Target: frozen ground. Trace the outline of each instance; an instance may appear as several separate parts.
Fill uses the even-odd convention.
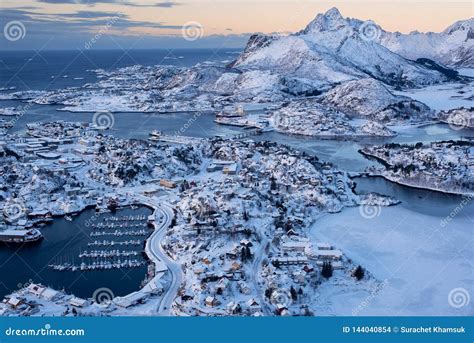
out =
[[[336,245],[356,264],[360,264],[372,273],[380,282],[386,280],[382,289],[368,294],[348,285],[347,292],[334,292],[335,288],[329,286],[321,289],[322,297],[328,297],[329,307],[326,314],[350,315],[354,314],[363,315],[401,315],[406,316],[417,315],[442,316],[474,315],[474,307],[472,302],[458,309],[449,305],[448,298],[450,291],[456,288],[464,288],[472,297],[474,293],[474,268],[473,232],[474,214],[472,209],[464,208],[458,216],[449,224],[444,227],[440,224],[444,218],[430,216],[415,212],[401,206],[381,208],[380,215],[372,219],[362,217],[358,208],[345,209],[342,213],[326,216],[317,221],[311,230],[310,236],[312,240],[327,241]]]
[[[472,68],[462,68],[457,70],[459,73],[460,74],[465,76],[474,77],[474,69]]]
[[[407,96],[424,103],[435,110],[447,110],[460,107],[472,107],[472,99],[474,96],[474,86],[472,82],[468,84],[462,83],[455,83],[431,86],[421,89],[417,89],[405,91],[394,91],[395,94]]]

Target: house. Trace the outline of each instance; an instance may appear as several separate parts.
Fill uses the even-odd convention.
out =
[[[229,175],[235,175],[237,171],[237,164],[234,163],[234,164],[229,165],[224,167],[223,169],[223,173]]]
[[[247,295],[251,293],[251,289],[250,288],[247,284],[247,283],[241,280],[242,281],[238,281],[238,283],[239,289],[242,294],[246,294]]]
[[[273,259],[272,262],[273,264],[282,265],[304,265],[308,263],[308,258],[305,256],[291,256],[287,257],[278,257]]]
[[[207,298],[206,296],[205,302],[206,306],[211,307],[217,306],[218,304],[218,302],[216,298],[212,296],[208,296]]]
[[[310,248],[310,243],[306,242],[298,241],[287,241],[281,245],[283,250],[283,251],[290,252],[297,252],[304,253],[306,249]]]
[[[232,315],[234,315],[240,312],[241,312],[241,308],[240,304],[233,301],[230,301],[226,306],[227,312]]]
[[[304,284],[306,280],[305,279],[305,273],[302,271],[295,271],[293,274],[294,279],[299,283],[302,284]]]
[[[17,308],[24,303],[23,299],[21,299],[16,297],[12,297],[8,299],[7,304],[11,306],[13,308]]]
[[[72,297],[69,302],[69,304],[75,307],[79,307],[81,308],[85,307],[88,303],[87,300],[85,300],[81,298],[76,297]]]
[[[318,250],[331,250],[332,248],[332,246],[328,243],[317,243],[316,245]]]
[[[218,294],[222,294],[227,287],[229,280],[225,278],[221,278],[217,284],[216,284],[214,288],[216,293]]]
[[[173,182],[169,180],[161,179],[159,183],[161,187],[162,186],[168,188],[175,188],[176,186],[177,185]]]
[[[40,297],[43,292],[44,292],[46,288],[42,286],[35,284],[31,284],[27,287],[27,291],[31,294],[36,295],[34,296]]]
[[[41,296],[45,299],[51,301],[58,298],[59,296],[59,292],[54,290],[50,288],[46,288],[42,293],[42,295]]]
[[[323,260],[332,260],[337,261],[341,259],[342,257],[342,253],[341,251],[336,249],[337,250],[316,250],[315,254],[318,259]]]
[[[250,314],[254,314],[261,311],[261,307],[259,303],[253,298],[251,298],[246,302],[247,308]]]
[[[235,261],[231,264],[231,269],[234,271],[240,270],[241,268],[241,264]]]

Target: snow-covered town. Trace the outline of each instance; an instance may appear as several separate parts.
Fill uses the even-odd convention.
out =
[[[474,187],[474,137],[473,18],[457,21],[439,33],[389,32],[373,22],[346,17],[332,7],[293,33],[249,34],[244,48],[221,56],[213,52],[180,51],[178,55],[152,51],[146,63],[136,62],[101,64],[108,56],[86,57],[76,72],[36,67],[44,87],[24,87],[9,80],[0,86],[0,259],[0,316],[309,316],[370,315],[473,315],[470,306],[457,307],[446,301],[451,290],[472,288],[472,223]],[[448,277],[437,269],[441,261],[450,263]]]
[[[30,124],[25,135],[7,135],[2,143],[2,181],[3,235],[19,227],[33,227],[52,220],[53,216],[74,215],[90,205],[103,213],[128,205],[168,203],[173,219],[165,229],[160,245],[179,268],[173,278],[182,280],[176,294],[172,295],[169,313],[193,315],[308,315],[315,312],[312,299],[318,296],[318,287],[334,275],[362,289],[375,282],[369,272],[351,262],[340,249],[325,242],[311,242],[306,235],[307,228],[322,214],[339,212],[343,207],[359,205],[365,199],[351,192],[352,183],[346,174],[329,164],[275,143],[233,140],[210,139],[197,146],[183,145],[174,146],[157,144],[152,141],[131,141],[116,139],[87,124],[60,122]],[[31,285],[6,297],[2,307],[3,314],[57,315],[79,313],[130,313],[150,310],[146,300],[140,306],[137,302],[150,297],[155,304],[163,300],[159,297],[167,292],[160,283],[133,300],[115,299],[105,306],[97,306],[93,299],[80,299],[40,285]],[[115,250],[113,246],[103,251],[83,252],[82,256],[108,257],[133,255]],[[90,268],[109,268],[104,265],[74,266],[65,264],[52,266],[55,270],[74,269],[86,271]],[[171,272],[162,259],[154,261],[153,254],[150,258],[162,274]],[[97,229],[116,228],[112,223],[96,223]],[[135,226],[130,225],[118,229],[115,234]],[[148,220],[152,222],[165,218],[160,215]],[[132,267],[129,262],[116,267]],[[385,198],[379,196],[379,203],[384,204]],[[141,231],[133,231],[134,236],[141,235]],[[68,182],[62,182],[66,173]],[[98,231],[92,237],[104,234]]]

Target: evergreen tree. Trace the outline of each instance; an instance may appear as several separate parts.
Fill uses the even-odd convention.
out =
[[[327,279],[329,279],[333,274],[333,268],[330,262],[324,262],[323,265],[321,273],[321,275]]]
[[[245,248],[246,247],[242,247],[241,252],[241,261],[244,262],[247,260],[247,252]]]
[[[297,293],[293,286],[292,285],[290,291],[293,302],[294,301],[298,300],[297,299]]]
[[[247,259],[251,259],[252,255],[251,251],[249,246],[246,246],[246,257]]]
[[[365,272],[363,268],[359,265],[354,271],[352,274],[352,276],[356,278],[358,281],[362,279],[364,276]]]

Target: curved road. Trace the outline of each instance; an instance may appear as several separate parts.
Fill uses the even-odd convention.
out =
[[[170,225],[174,214],[170,207],[166,204],[163,204],[157,209],[163,213],[163,220],[161,226],[157,228],[157,233],[150,242],[150,250],[158,256],[158,258],[166,264],[170,272],[171,278],[171,283],[166,293],[165,293],[158,309],[158,313],[165,316],[169,315],[172,304],[177,295],[178,290],[183,280],[183,273],[181,265],[170,258],[163,248],[162,243],[166,230]]]
[[[158,308],[158,314],[164,316],[169,316],[172,304],[176,296],[183,279],[183,273],[181,265],[170,258],[163,248],[162,243],[164,237],[166,233],[166,229],[170,226],[174,215],[172,208],[162,200],[157,198],[149,198],[139,194],[135,194],[135,197],[143,203],[155,209],[154,215],[155,217],[155,230],[147,241],[145,250],[150,259],[154,262],[164,262],[170,271],[171,279],[170,287],[165,292]]]

